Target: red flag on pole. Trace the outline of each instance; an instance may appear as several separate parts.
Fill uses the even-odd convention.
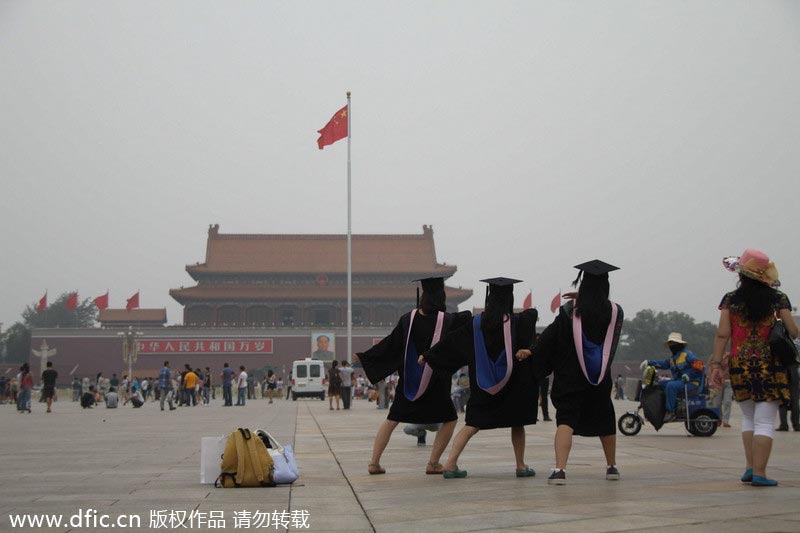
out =
[[[104,295],[96,297],[93,301],[94,305],[99,309],[107,309],[109,302],[109,291]]]
[[[127,299],[126,310],[129,311],[132,309],[140,307],[139,306],[139,292],[135,293],[131,298]]]
[[[559,292],[553,299],[550,306],[551,312],[555,313],[557,311],[561,304],[561,293]]]
[[[78,292],[74,292],[69,295],[69,296],[66,301],[66,308],[69,310],[74,310],[78,305]]]
[[[38,305],[36,306],[36,310],[38,311],[42,311],[46,309],[47,307],[47,291],[44,296],[40,299]]]
[[[532,307],[532,291],[529,291],[529,293],[524,300],[523,305],[523,309],[528,309]]]
[[[317,141],[320,151],[326,146],[334,143],[348,136],[348,106],[345,106],[337,111],[326,125],[317,132],[321,134]]]

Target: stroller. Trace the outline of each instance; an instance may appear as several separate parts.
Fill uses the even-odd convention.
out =
[[[644,369],[643,384],[640,399],[640,403],[635,412],[627,412],[618,419],[618,428],[623,435],[634,436],[640,432],[645,420],[649,421],[657,431],[663,426],[666,412],[665,394],[663,388],[658,385],[656,368],[649,366]],[[698,392],[689,395],[687,382],[684,387],[684,398],[678,398],[676,417],[672,422],[683,422],[689,433],[696,436],[709,437],[716,432],[720,419],[720,412],[719,408],[707,406],[708,397],[705,387],[705,374],[700,381]]]

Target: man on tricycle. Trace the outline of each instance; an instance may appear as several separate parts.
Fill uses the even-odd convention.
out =
[[[676,408],[678,395],[687,389],[690,396],[700,392],[700,387],[703,377],[704,363],[690,351],[686,349],[688,343],[683,340],[681,333],[674,332],[669,335],[665,345],[672,352],[671,356],[662,361],[653,359],[645,360],[640,365],[642,369],[649,365],[659,369],[670,369],[673,379],[660,383],[665,392],[666,402],[666,412],[664,422],[674,421],[676,417]]]

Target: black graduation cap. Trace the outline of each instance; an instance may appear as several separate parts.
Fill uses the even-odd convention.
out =
[[[432,294],[445,291],[444,277],[430,277],[428,278],[423,278],[412,280],[414,282],[420,282],[423,290],[427,293]],[[419,307],[420,296],[419,287],[417,287],[417,307]]]
[[[503,277],[496,277],[480,280],[480,281],[488,284],[486,288],[486,298],[485,307],[489,307],[489,294],[494,294],[493,299],[501,298],[501,300],[506,299],[511,308],[506,311],[509,313],[513,312],[513,285],[522,281],[520,280]]]
[[[481,280],[480,281],[488,284],[486,291],[487,298],[491,291],[498,292],[513,292],[513,285],[522,281],[517,279],[502,277],[497,277],[493,278],[489,278]]]
[[[619,267],[609,264],[599,259],[595,259],[575,266],[573,267],[580,271],[577,277],[573,283],[573,286],[577,286],[580,281],[583,274],[598,276],[607,275],[608,273],[619,269]]]
[[[523,281],[504,277],[494,277],[496,278],[491,278],[480,280],[482,282],[487,283],[491,286],[499,287],[512,286]]]
[[[427,278],[423,278],[412,280],[415,282],[420,282],[424,291],[429,292],[434,292],[444,290],[444,277],[431,277]]]

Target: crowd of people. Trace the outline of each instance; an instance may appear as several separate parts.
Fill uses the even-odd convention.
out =
[[[126,373],[121,378],[115,373],[109,378],[99,373],[93,377],[74,377],[68,387],[73,402],[80,402],[85,409],[104,404],[114,409],[119,401],[124,405],[130,403],[135,407],[140,407],[149,401],[159,403],[164,410],[166,405],[173,409],[177,406],[190,406],[207,405],[217,397],[218,382],[222,387],[224,405],[233,405],[230,389],[235,388],[238,401],[237,405],[244,405],[245,401],[259,397],[269,399],[281,396],[285,388],[284,380],[271,370],[260,380],[248,375],[242,365],[236,374],[226,362],[217,383],[210,368],[193,368],[187,363],[179,373],[172,370],[166,360],[162,369],[156,377],[144,377],[134,376],[131,380]],[[28,363],[22,364],[17,374],[9,379],[0,375],[0,403],[15,403],[21,412],[32,412],[31,403],[38,381],[39,401],[47,404],[47,412],[52,412],[52,402],[59,400],[56,385],[58,374],[52,367],[52,362],[48,362],[39,380],[34,378]]]

